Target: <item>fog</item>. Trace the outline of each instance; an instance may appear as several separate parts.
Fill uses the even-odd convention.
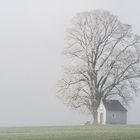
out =
[[[139,0],[68,0],[18,0],[1,0],[0,3],[0,126],[38,126],[63,125],[84,124],[84,122],[91,119],[89,115],[77,112],[70,109],[61,103],[56,97],[56,84],[61,74],[61,67],[63,64],[63,57],[61,53],[64,47],[64,42],[65,30],[70,24],[71,19],[79,12],[97,9],[103,9],[108,10],[115,15],[117,15],[122,22],[132,25],[134,33],[139,34],[140,36],[140,20],[139,16],[140,10],[139,6],[140,4]],[[140,96],[137,96],[128,109],[128,123],[140,123],[140,112],[139,108],[140,104]]]

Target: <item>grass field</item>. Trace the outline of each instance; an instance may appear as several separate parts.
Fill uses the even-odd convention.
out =
[[[12,128],[0,128],[0,140],[140,140],[140,125],[109,125],[107,126],[70,126],[50,127],[30,127]]]

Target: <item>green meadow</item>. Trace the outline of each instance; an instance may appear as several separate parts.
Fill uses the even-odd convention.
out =
[[[0,140],[140,140],[140,125],[109,125],[101,126],[103,125],[99,125],[95,126],[71,126],[43,127],[23,127],[17,128],[19,127],[7,128],[0,128]]]

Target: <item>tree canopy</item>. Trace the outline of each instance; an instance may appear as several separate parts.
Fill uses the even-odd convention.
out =
[[[58,83],[59,90],[58,95],[62,100],[70,106],[76,109],[85,110],[89,111],[93,115],[95,123],[97,120],[97,109],[99,104],[101,100],[118,99],[119,101],[128,105],[133,98],[139,90],[140,64],[140,37],[134,34],[130,25],[120,22],[117,16],[112,15],[111,13],[107,11],[96,10],[94,11],[79,13],[73,18],[71,26],[67,29],[65,38],[66,44],[63,53],[69,60],[65,65],[66,66],[63,72],[62,79]]]

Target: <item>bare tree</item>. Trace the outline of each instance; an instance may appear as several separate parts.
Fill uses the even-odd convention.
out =
[[[81,13],[77,14],[77,16],[73,18],[71,27],[67,29],[66,40],[66,46],[64,49],[64,53],[70,60],[68,64],[66,64],[62,78],[58,83],[59,89],[58,95],[62,100],[73,108],[91,112],[94,119],[94,123],[97,123],[97,109],[100,102],[102,100],[114,99],[115,98],[119,100],[119,101],[128,105],[132,98],[137,93],[139,89],[138,85],[139,83],[140,71],[140,51],[139,47],[140,43],[140,37],[133,34],[130,25],[121,23],[116,16],[113,15],[106,11],[95,10],[95,11]]]

